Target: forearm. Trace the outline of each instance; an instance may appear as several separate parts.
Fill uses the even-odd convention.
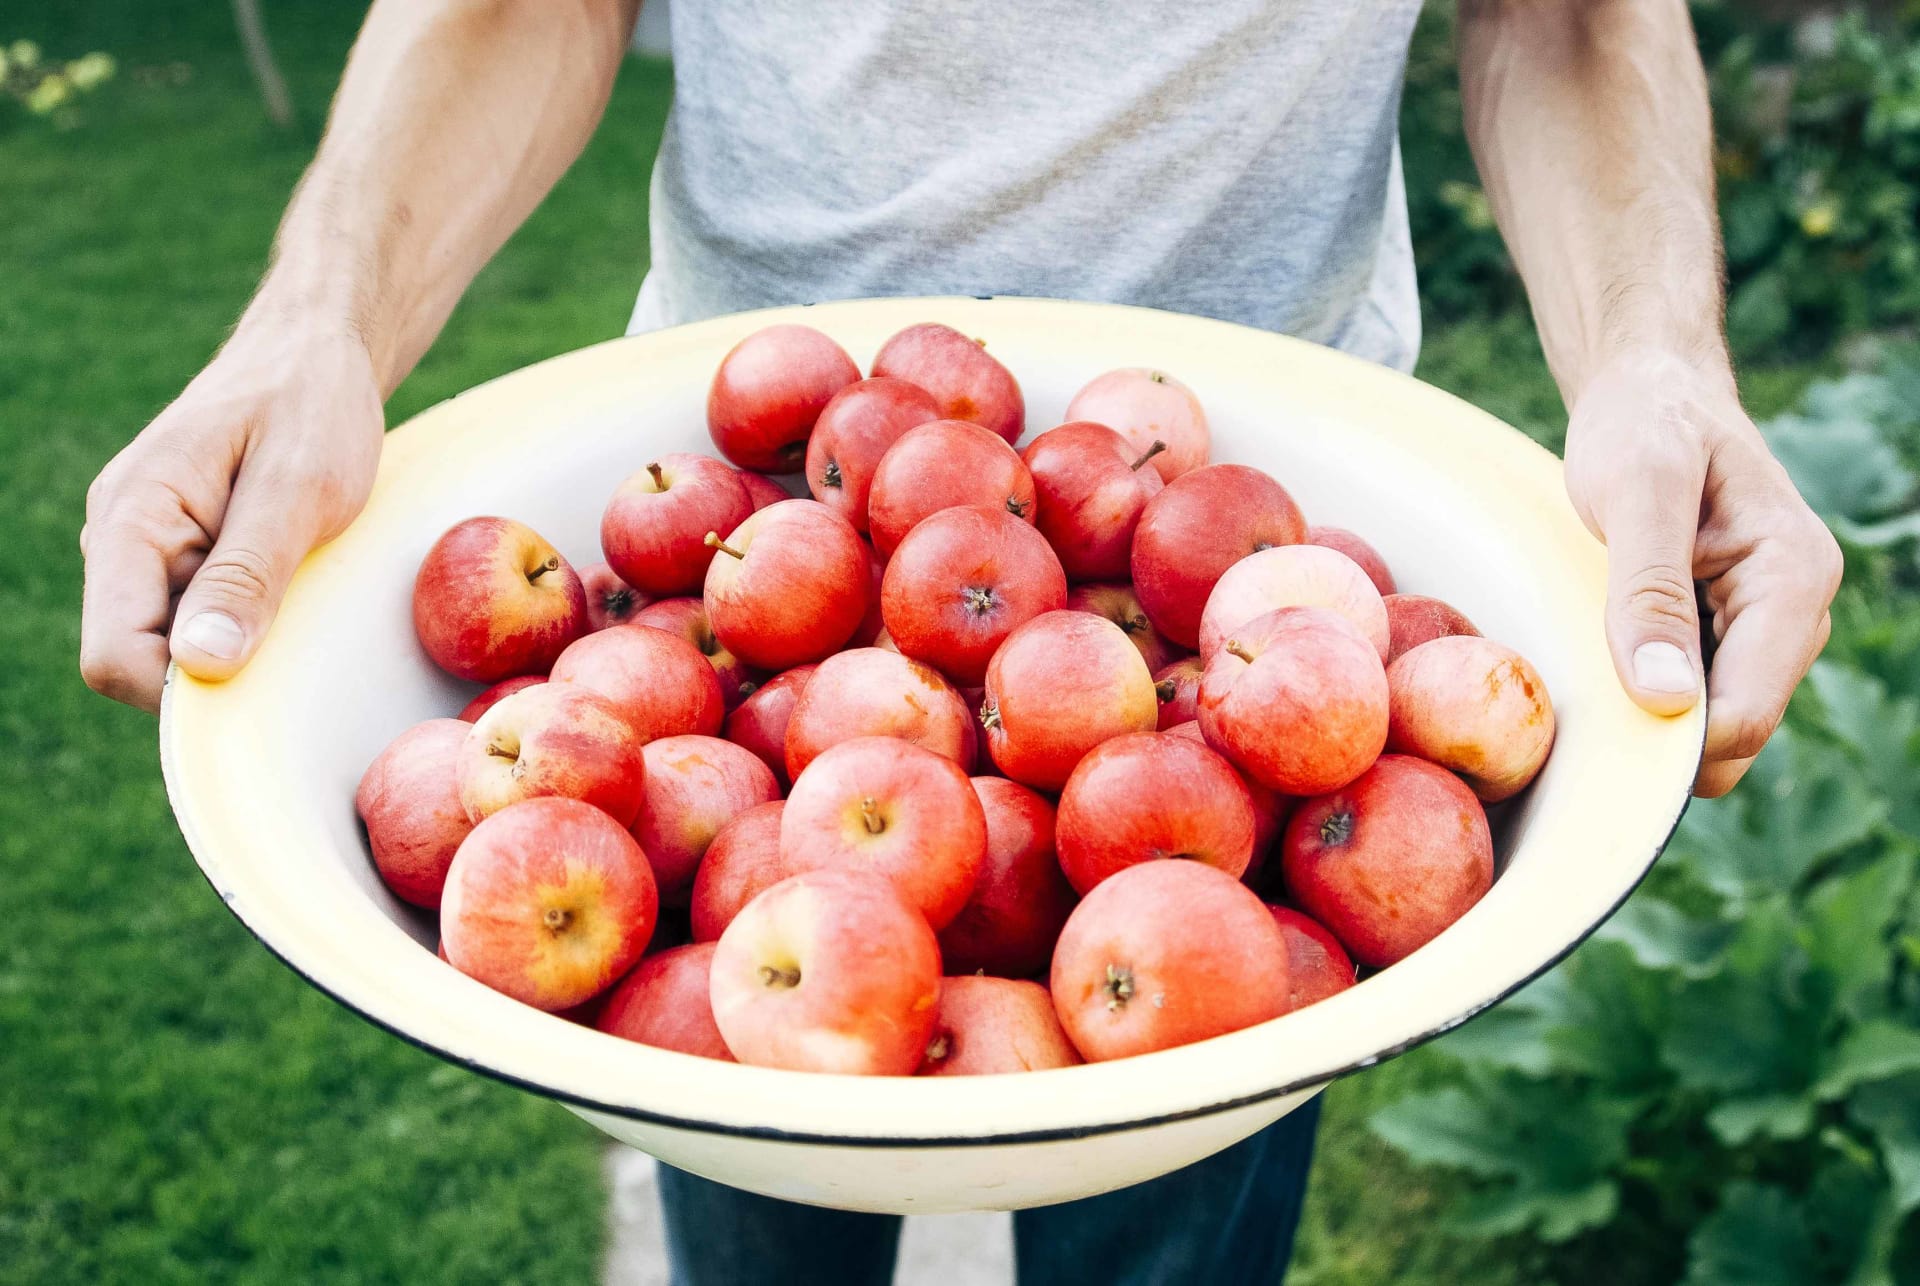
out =
[[[391,392],[429,346],[472,277],[538,203],[584,146],[604,109],[640,0],[381,0],[373,5],[347,66],[323,141],[281,224],[271,267],[247,316],[348,332],[366,344],[383,392]]]
[[[1718,223],[1714,208],[1710,118],[1706,84],[1684,0],[1469,0],[1461,5],[1460,64],[1468,136],[1498,223],[1526,286],[1550,366],[1570,408],[1594,372],[1623,351],[1653,350],[1672,354],[1719,379],[1726,370]]]

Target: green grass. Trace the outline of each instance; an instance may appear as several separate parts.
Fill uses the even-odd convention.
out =
[[[310,151],[355,20],[353,5],[273,6],[274,34],[301,108],[300,128],[283,134],[264,123],[220,4],[69,2],[0,37],[32,36],[61,57],[103,47],[121,60],[122,76],[87,102],[81,125],[61,133],[34,122],[0,133],[0,431],[0,506],[14,530],[0,634],[8,664],[0,672],[0,904],[13,914],[0,943],[0,1282],[579,1281],[592,1276],[602,1244],[598,1135],[557,1107],[443,1065],[333,1006],[258,948],[203,884],[176,833],[160,787],[151,719],[88,694],[75,670],[81,565],[75,543],[90,478],[211,354],[257,277],[281,206]],[[620,332],[646,260],[646,180],[669,92],[666,68],[634,62],[589,153],[472,289],[441,340],[389,407],[395,420],[497,373]],[[1296,1264],[1307,1286],[1474,1279],[1492,1286],[1534,1279],[1527,1263],[1448,1241],[1432,1224],[1445,1192],[1366,1133],[1366,1114],[1433,1075],[1418,1053],[1333,1087]],[[1559,404],[1523,321],[1431,334],[1422,373],[1553,441]],[[1769,376],[1774,400],[1791,395],[1799,375]],[[184,84],[150,69],[187,66]]]

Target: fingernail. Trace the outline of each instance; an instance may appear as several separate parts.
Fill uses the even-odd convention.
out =
[[[219,659],[235,659],[240,655],[244,642],[244,634],[235,620],[224,612],[204,611],[189,619],[180,636],[185,643],[209,656]]]
[[[1639,687],[1648,691],[1668,693],[1689,693],[1696,689],[1698,680],[1692,664],[1684,652],[1672,643],[1656,641],[1640,644],[1633,656],[1634,678]]]

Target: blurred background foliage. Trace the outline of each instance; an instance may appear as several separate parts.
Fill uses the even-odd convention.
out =
[[[1920,506],[1920,279],[1915,226],[1920,160],[1920,5],[1694,5],[1714,88],[1734,341],[1749,409],[1848,551],[1848,573],[1826,658],[1740,793],[1693,809],[1645,890],[1560,969],[1447,1039],[1333,1086],[1292,1280],[1314,1286],[1390,1283],[1920,1283]],[[154,760],[151,721],[87,694],[74,671],[80,565],[74,542],[90,477],[206,360],[258,276],[279,210],[313,144],[362,4],[263,5],[294,108],[291,129],[271,124],[227,6],[191,0],[61,0],[0,18],[0,445],[0,507],[17,525],[0,640],[11,663],[0,671],[0,906],[30,909],[0,941],[0,1282],[577,1281],[592,1275],[603,1237],[598,1135],[557,1108],[447,1067],[338,1010],[262,952],[207,892],[171,825]],[[664,62],[631,64],[589,152],[476,283],[438,344],[388,407],[393,422],[492,375],[619,332],[646,259],[646,177],[672,87]],[[1472,168],[1459,122],[1450,5],[1430,5],[1413,43],[1403,121],[1404,155],[1429,328],[1420,373],[1557,446],[1565,420]]]

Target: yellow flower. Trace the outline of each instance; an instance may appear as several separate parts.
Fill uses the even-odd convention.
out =
[[[1817,202],[1803,210],[1800,217],[1800,226],[1803,233],[1810,238],[1818,239],[1831,235],[1839,212],[1835,201],[1829,198]]]
[[[38,45],[28,40],[17,40],[11,46],[9,52],[13,63],[22,68],[30,68],[37,65],[40,59],[41,51]]]
[[[67,75],[76,90],[89,91],[112,77],[116,70],[115,59],[104,53],[96,52],[85,55],[67,66]]]
[[[71,97],[72,85],[63,75],[56,74],[45,77],[30,90],[25,101],[29,111],[37,115],[47,115],[63,104]]]

